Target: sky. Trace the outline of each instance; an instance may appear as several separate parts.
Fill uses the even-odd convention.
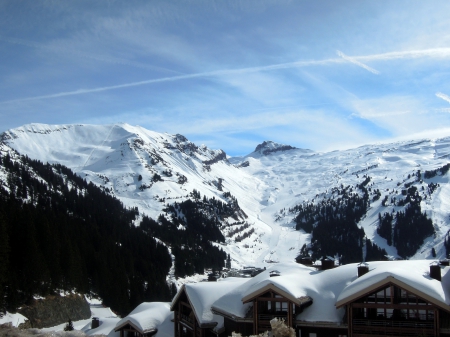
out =
[[[268,140],[317,151],[328,151],[397,140],[450,136],[450,1],[396,0],[361,1],[209,0],[90,1],[78,0],[0,0],[0,132],[29,123],[62,124],[106,124],[122,122],[160,132],[179,133],[199,145],[204,144],[213,149],[222,149],[232,156],[249,154],[261,141]]]

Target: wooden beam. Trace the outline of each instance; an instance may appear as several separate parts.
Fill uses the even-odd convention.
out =
[[[439,310],[435,310],[434,312],[435,328],[435,335],[438,337],[439,337],[440,333],[440,327],[439,314]]]
[[[290,302],[289,300],[288,305],[288,322],[287,322],[289,327],[292,327],[293,325],[293,302]]]
[[[259,334],[258,331],[258,301],[256,300],[252,301],[254,302],[254,335],[258,335]]]
[[[190,310],[191,308],[191,307],[189,303],[182,301],[179,302],[179,303],[184,306],[189,308]]]
[[[349,337],[352,337],[353,335],[353,331],[352,327],[353,321],[353,317],[352,312],[353,314],[353,309],[352,305],[354,304],[349,304],[348,307],[348,329]]]
[[[436,309],[436,307],[430,304],[426,305],[422,305],[402,304],[395,304],[385,303],[387,304],[382,303],[378,304],[379,303],[352,303],[353,308],[376,308],[397,309],[401,309],[422,310],[432,310]]]
[[[283,297],[284,298],[278,298],[274,297],[268,298],[270,297],[259,297],[255,300],[259,301],[268,302],[268,301],[275,302],[288,302],[289,300]]]

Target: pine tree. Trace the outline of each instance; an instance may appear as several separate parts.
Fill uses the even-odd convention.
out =
[[[230,254],[228,254],[226,264],[226,268],[231,269],[231,259]]]
[[[68,322],[64,328],[64,331],[72,331],[74,330],[73,321],[72,323],[71,319],[69,319]]]
[[[0,212],[0,315],[6,311],[5,293],[7,281],[8,272],[9,254],[9,244],[8,233],[6,223],[3,218],[2,212]]]

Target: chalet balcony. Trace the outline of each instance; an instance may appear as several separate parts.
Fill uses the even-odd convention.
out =
[[[282,319],[287,319],[287,313],[285,312],[280,312],[282,313],[278,313],[272,314],[273,313],[267,314],[260,314],[258,315],[258,319],[260,322],[263,321],[269,321],[275,318]]]
[[[194,326],[194,322],[193,321],[189,316],[181,314],[180,317],[181,315],[181,322],[182,322],[192,328]]]
[[[391,335],[400,336],[416,336],[419,334],[422,336],[435,336],[434,321],[408,320],[394,321],[396,320],[381,320],[353,319],[352,329],[353,331],[353,336],[357,337],[370,336],[387,336]]]

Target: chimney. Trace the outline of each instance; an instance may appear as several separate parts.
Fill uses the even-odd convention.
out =
[[[98,328],[100,324],[99,323],[99,318],[97,317],[93,317],[92,320],[91,325],[91,329],[93,329]]]
[[[296,258],[296,262],[300,264],[306,265],[307,266],[311,266],[313,265],[313,261],[311,257],[309,256],[297,256]]]
[[[439,261],[439,264],[442,266],[448,266],[450,265],[449,261],[450,263],[449,259],[445,258],[445,259]]]
[[[357,268],[358,272],[358,278],[369,272],[369,265],[367,263],[363,262],[357,265],[359,266]]]
[[[323,257],[321,261],[322,264],[321,269],[322,270],[326,270],[331,269],[335,267],[335,262],[332,260],[326,257]]]
[[[439,263],[436,261],[430,264],[430,277],[436,280],[441,281],[441,269]]]
[[[269,277],[276,277],[281,275],[281,274],[278,270],[274,270],[272,271],[271,271],[269,275],[271,276]]]

